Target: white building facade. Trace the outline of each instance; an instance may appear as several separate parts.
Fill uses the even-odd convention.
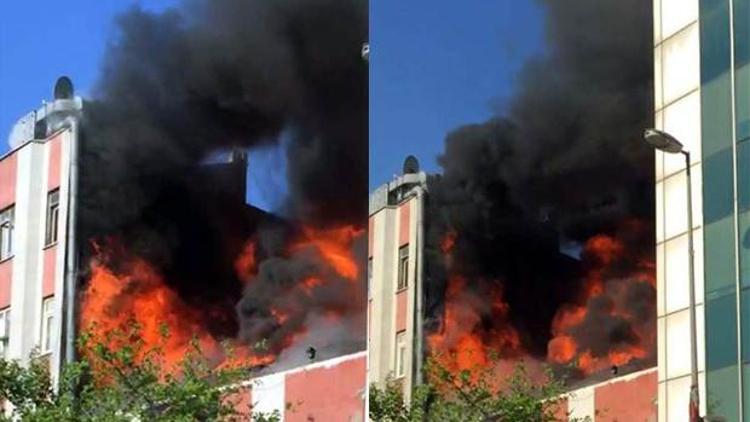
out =
[[[693,227],[687,228],[687,197],[685,161],[681,155],[656,152],[656,215],[658,369],[659,421],[687,421],[691,371],[688,272],[688,229],[694,236],[699,385],[702,414],[734,421],[750,420],[749,362],[750,286],[748,230],[750,226],[750,93],[750,0],[654,0],[655,126],[677,137],[691,156]]]
[[[22,118],[14,127],[9,138],[10,151],[0,157],[0,357],[25,361],[34,353],[47,358],[51,366],[53,377],[59,373],[63,350],[62,331],[64,291],[68,245],[67,236],[71,171],[70,160],[71,147],[77,142],[76,120],[82,106],[81,98],[71,97],[59,98]]]
[[[422,313],[421,309],[423,261],[422,256],[424,232],[423,211],[426,192],[427,175],[419,170],[412,156],[411,167],[392,181],[379,187],[370,195],[369,210],[368,280],[368,381],[381,386],[390,380],[400,383],[407,398],[409,397],[413,386],[419,382],[423,354]]]

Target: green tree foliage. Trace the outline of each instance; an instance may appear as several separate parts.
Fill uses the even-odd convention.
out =
[[[36,422],[110,422],[159,421],[171,422],[194,421],[235,421],[246,420],[251,412],[258,422],[273,422],[281,420],[278,414],[261,414],[253,412],[250,405],[242,407],[240,395],[243,388],[239,383],[248,379],[252,368],[240,365],[229,368],[215,368],[201,352],[197,341],[192,342],[191,349],[178,365],[178,370],[170,372],[163,371],[164,360],[161,346],[147,348],[140,339],[138,326],[131,326],[127,330],[108,334],[106,339],[96,339],[89,335],[83,335],[79,340],[79,350],[83,351],[79,360],[64,367],[56,389],[45,357],[32,356],[26,366],[14,361],[0,360],[0,402],[12,404],[11,414],[0,415],[0,421],[18,420]],[[164,329],[163,339],[170,335]]]
[[[371,384],[369,396],[370,418],[378,422],[402,422],[433,421],[456,422],[553,422],[567,419],[563,385],[548,373],[541,378],[532,380],[522,365],[518,365],[512,374],[505,379],[499,381],[497,374],[489,367],[458,371],[452,371],[441,364],[439,358],[432,358],[427,361],[425,371],[426,383],[414,388],[409,404],[404,398],[400,384],[390,380],[383,389]]]

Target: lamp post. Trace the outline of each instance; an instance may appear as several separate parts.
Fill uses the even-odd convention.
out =
[[[699,416],[700,402],[698,383],[697,350],[696,305],[694,271],[694,258],[692,208],[691,165],[690,153],[684,150],[683,146],[678,140],[668,133],[655,129],[645,129],[644,134],[644,140],[655,149],[672,154],[683,154],[685,158],[687,191],[687,209],[689,269],[689,290],[691,353],[691,382],[689,408],[689,422],[698,422],[703,419]]]

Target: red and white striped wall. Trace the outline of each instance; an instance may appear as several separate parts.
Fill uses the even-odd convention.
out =
[[[0,335],[3,346],[4,358],[26,360],[34,350],[49,355],[53,368],[57,368],[61,343],[59,325],[62,313],[61,299],[63,292],[63,272],[65,244],[65,223],[67,216],[68,170],[68,149],[73,136],[69,129],[63,129],[44,139],[31,140],[16,146],[11,151],[0,157],[0,213],[13,208],[10,237],[12,243],[10,255],[4,254],[0,260],[0,312],[6,312],[9,323]],[[48,217],[49,199],[52,192],[58,192],[59,203],[56,225],[51,224]],[[45,299],[51,299],[47,310],[42,309]],[[56,235],[49,238],[47,230],[52,230]]]
[[[252,404],[253,410],[267,414],[277,410],[284,422],[365,422],[367,386],[366,373],[366,362],[367,354],[363,351],[260,377],[248,382],[248,390],[243,391],[241,399],[237,404],[241,410],[247,409],[247,404]]]
[[[369,381],[382,386],[389,379],[398,380],[404,388],[404,393],[408,400],[413,386],[417,381],[412,379],[417,370],[418,364],[415,360],[415,344],[420,334],[416,332],[418,314],[416,299],[419,295],[421,279],[419,264],[422,247],[420,235],[422,229],[420,215],[425,200],[419,192],[426,182],[426,173],[403,174],[377,189],[370,197],[368,258],[368,348],[369,356],[368,367]]]
[[[571,419],[584,420],[588,417],[591,422],[657,422],[657,368],[652,368],[584,387],[568,393],[559,411],[560,420],[566,420],[566,414]]]

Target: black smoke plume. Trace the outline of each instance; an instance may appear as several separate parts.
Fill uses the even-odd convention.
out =
[[[265,331],[254,326],[264,322],[253,317],[268,311],[256,288],[244,293],[232,264],[250,237],[260,242],[256,252],[263,275],[261,282],[270,293],[283,293],[275,284],[305,276],[307,266],[324,264],[309,255],[297,262],[282,247],[296,238],[302,225],[321,228],[350,224],[363,228],[366,216],[368,99],[367,66],[358,53],[368,33],[367,2],[360,0],[185,0],[179,7],[156,14],[135,7],[117,19],[118,33],[109,46],[95,94],[85,107],[81,200],[82,241],[114,237],[130,251],[156,265],[183,300],[205,315],[212,334],[222,337],[236,337],[240,328],[248,342],[262,340],[250,334]],[[253,147],[276,145],[286,151],[288,195],[278,213],[283,219],[245,205],[245,151],[249,150],[251,167]],[[302,318],[335,300],[336,291],[318,289]],[[205,165],[206,160],[221,151],[237,150],[233,164]],[[365,325],[349,330],[352,339],[362,340]],[[271,261],[293,261],[274,270]]]
[[[516,93],[491,120],[458,128],[447,136],[444,153],[438,158],[443,174],[430,179],[428,250],[428,330],[438,330],[447,275],[454,272],[469,278],[496,279],[510,307],[510,317],[529,353],[544,359],[555,312],[564,304],[578,302],[587,260],[578,255],[586,240],[597,234],[617,234],[627,220],[639,220],[646,226],[627,242],[653,261],[653,154],[641,139],[642,130],[652,125],[652,5],[644,0],[539,0],[545,15],[546,51],[526,63],[520,71]],[[635,342],[628,321],[591,320],[600,336],[585,338],[587,347],[597,342]],[[653,287],[638,285],[649,292],[627,292],[626,297],[646,297],[645,306],[628,306],[646,324],[653,324]],[[450,264],[446,264],[440,244],[448,232],[458,233]],[[487,317],[482,323],[489,328],[494,323]],[[598,353],[610,345],[594,345]],[[612,299],[607,293],[600,300]]]

